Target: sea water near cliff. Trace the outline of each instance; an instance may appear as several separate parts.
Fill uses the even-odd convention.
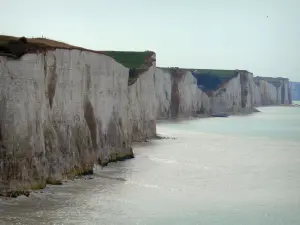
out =
[[[9,200],[0,200],[0,224],[83,224],[156,224],[161,225],[165,224],[242,225],[300,225],[300,108],[286,107],[267,107],[259,109],[263,112],[245,116],[236,116],[228,118],[212,118],[173,122],[164,122],[158,124],[158,132],[164,135],[176,137],[175,141],[171,139],[156,140],[148,143],[135,146],[136,159],[111,164],[103,169],[97,169],[94,179],[69,181],[61,186],[50,186],[43,190],[32,193],[29,198],[25,197]]]

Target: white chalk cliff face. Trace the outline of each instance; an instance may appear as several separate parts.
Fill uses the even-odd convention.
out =
[[[155,75],[154,75],[156,99],[155,104],[157,112],[157,119],[167,119],[172,116],[171,115],[170,113],[171,99],[172,83],[170,71],[166,69],[156,68]]]
[[[200,113],[204,114],[209,111],[210,107],[210,103],[207,95],[203,92],[197,87],[197,82],[193,75],[188,71],[165,68],[156,68],[155,77],[156,104],[157,114],[157,118],[160,119],[176,118],[185,117],[195,116]],[[202,108],[203,112],[200,112]]]
[[[229,112],[236,113],[240,110],[241,106],[241,90],[240,77],[238,74],[237,76],[233,78],[212,94],[211,101],[212,113]]]
[[[128,87],[129,93],[129,108],[132,113],[133,132],[132,130],[133,140],[136,141],[143,140],[154,137],[156,134],[156,116],[155,93],[154,75],[155,73],[155,60],[152,66],[146,71],[141,74],[136,82]],[[155,55],[153,55],[152,58],[155,59]]]
[[[247,71],[237,71],[237,74],[219,88],[208,95],[200,90],[197,86],[196,78],[194,78],[190,71],[184,69],[174,68],[157,68],[155,74],[156,103],[157,115],[157,119],[162,119],[194,116],[202,114],[232,113],[252,113],[255,106],[274,105],[281,104],[283,98],[286,105],[289,100],[289,93],[286,82],[279,87],[277,87],[265,80],[254,81],[253,74]],[[283,79],[275,79],[277,83]]]
[[[295,101],[299,101],[300,99],[300,82],[290,82],[289,86],[291,91],[291,99]]]
[[[260,95],[261,101],[261,105],[265,105],[284,104],[291,104],[291,91],[289,85],[289,80],[285,78],[280,78],[260,77],[255,77],[254,79],[256,84],[258,87]]]
[[[259,90],[261,97],[261,104],[264,105],[273,105],[278,104],[278,95],[277,88],[272,84],[266,81],[260,81],[259,86]]]
[[[92,171],[95,161],[102,164],[122,158],[132,157],[131,141],[135,131],[132,127],[137,126],[142,135],[147,137],[152,136],[155,132],[154,81],[153,76],[155,65],[142,75],[140,80],[132,87],[128,87],[128,79],[129,69],[107,56],[91,52],[76,50],[55,50],[44,53],[24,55],[20,60],[10,60],[5,57],[0,57],[0,143],[0,194],[6,194],[19,191],[44,187],[46,182],[55,183],[63,178]]]
[[[284,94],[284,98],[282,102],[284,104],[291,104],[291,96],[289,84],[289,80],[286,79],[284,80],[282,85],[285,87],[283,88]]]
[[[253,111],[255,102],[259,100],[256,90],[256,86],[253,80],[253,74],[246,71],[239,71],[237,75],[224,84],[221,88],[212,93],[211,100],[212,109],[212,113],[219,113],[223,112],[230,113],[249,113]]]
[[[95,163],[105,165],[111,161],[133,157],[131,146],[132,142],[154,137],[156,133],[156,118],[162,119],[188,117],[223,112],[233,113],[244,112],[251,112],[254,106],[285,103],[290,101],[289,97],[288,80],[284,81],[282,86],[277,88],[272,84],[263,80],[254,82],[253,75],[246,71],[239,71],[238,74],[209,96],[198,88],[196,79],[189,70],[174,68],[156,68],[155,62],[144,68],[135,83],[128,86],[129,69],[107,56],[91,52],[79,50],[65,50],[61,49],[49,51],[45,53],[26,54],[20,60],[13,60],[0,56],[0,195],[14,193],[18,195],[30,189],[42,188],[48,183],[58,183],[64,178],[91,172]],[[155,61],[155,53],[151,58]]]

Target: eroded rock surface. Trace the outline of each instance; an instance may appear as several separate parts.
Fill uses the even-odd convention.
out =
[[[155,136],[154,77],[155,64],[138,77],[136,84],[128,87],[129,69],[107,56],[87,51],[58,49],[39,53],[26,54],[19,60],[12,60],[6,57],[0,57],[0,151],[0,193],[6,195],[16,195],[28,190],[42,188],[48,183],[58,184],[62,179],[91,172],[95,162],[105,166],[108,162],[133,157],[131,145],[132,140]]]

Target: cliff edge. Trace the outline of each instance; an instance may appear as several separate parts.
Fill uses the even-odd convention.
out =
[[[108,162],[134,157],[131,146],[132,141],[141,138],[148,138],[155,135],[154,101],[145,103],[146,97],[140,91],[149,80],[153,79],[155,67],[155,54],[151,52],[136,53],[132,52],[102,52],[92,51],[45,39],[20,39],[1,35],[0,42],[0,155],[0,195],[15,196],[26,193],[30,190],[42,188],[48,183],[59,184],[62,179],[74,177],[76,175],[89,173],[93,171],[94,162],[105,166]],[[124,62],[119,58],[128,58]]]
[[[255,107],[271,105],[290,104],[291,102],[290,90],[288,86],[288,79],[284,78],[276,78],[254,77],[252,73],[245,70],[223,70],[201,69],[179,68],[167,68],[157,67],[155,74],[156,100],[157,119],[177,118],[197,116],[208,116],[223,113],[229,114],[250,113],[255,111]]]

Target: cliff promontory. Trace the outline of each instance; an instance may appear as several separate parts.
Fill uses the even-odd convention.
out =
[[[252,73],[245,70],[214,70],[171,68],[156,68],[156,54],[150,51],[138,52],[94,51],[43,38],[30,39],[7,36],[0,36],[0,195],[15,196],[26,194],[31,190],[45,187],[47,183],[60,184],[63,179],[71,178],[77,175],[91,173],[95,164],[105,165],[110,162],[133,157],[132,142],[145,140],[156,136],[156,119],[184,118],[225,113],[231,114],[252,112],[256,106],[286,104],[290,104],[291,99],[288,79],[276,78],[253,77]]]
[[[253,112],[255,107],[260,106],[286,104],[290,104],[291,100],[290,91],[288,85],[288,79],[280,78],[254,77],[252,73],[245,70],[221,70],[199,69],[165,68],[157,68],[155,74],[156,99],[157,119],[174,118],[197,116],[207,116],[215,114],[224,113],[234,114],[239,113],[249,113]]]
[[[0,53],[0,194],[14,196],[24,193],[31,189],[43,188],[47,183],[58,184],[62,179],[92,172],[94,163],[104,165],[109,162],[133,157],[131,145],[132,141],[151,137],[155,135],[155,115],[154,88],[155,54],[151,52],[96,52],[45,39],[19,39],[1,35]]]

